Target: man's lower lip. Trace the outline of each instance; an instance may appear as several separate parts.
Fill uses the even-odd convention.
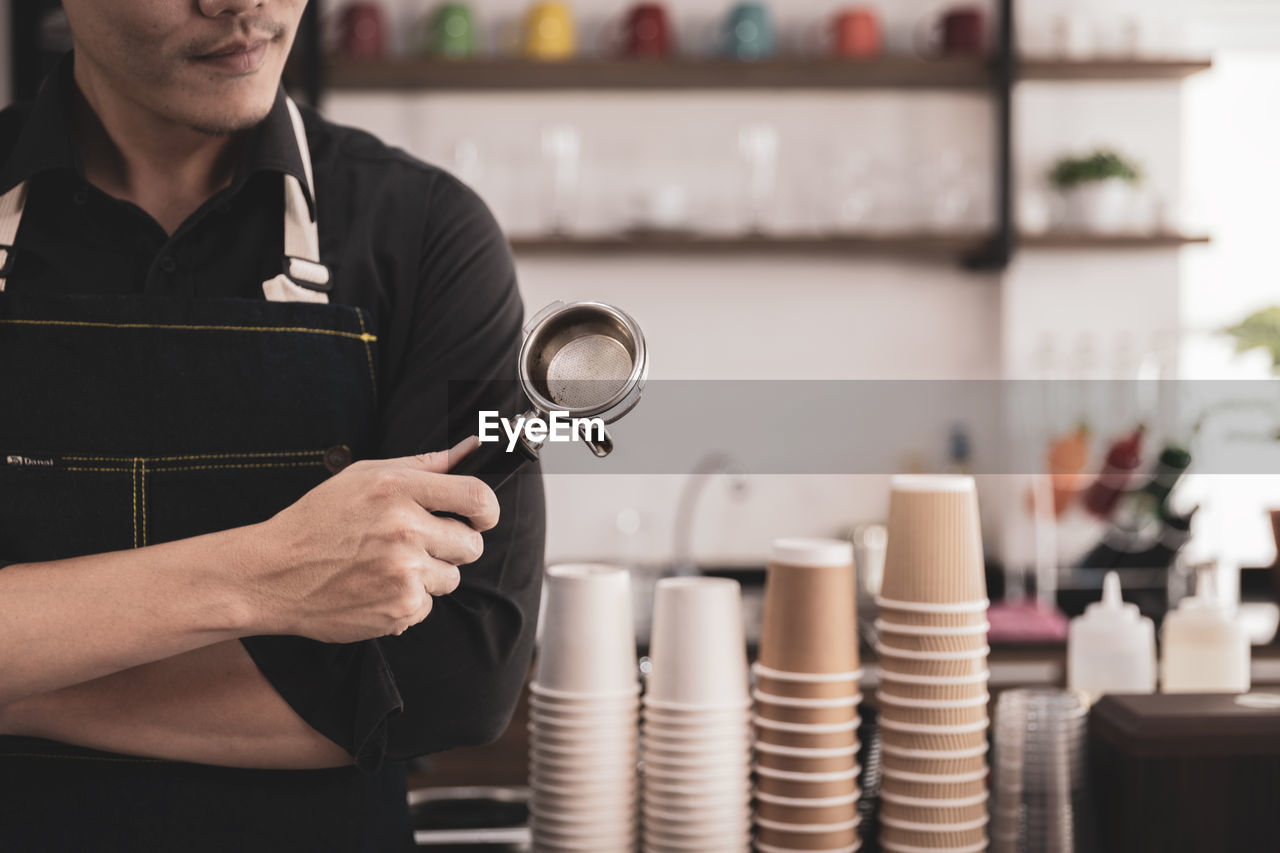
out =
[[[195,61],[207,67],[213,68],[226,73],[237,74],[245,74],[253,72],[259,69],[263,63],[269,42],[263,41],[246,50],[222,55],[195,57]]]

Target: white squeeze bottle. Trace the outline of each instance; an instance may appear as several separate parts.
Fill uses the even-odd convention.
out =
[[[1093,700],[1105,693],[1154,693],[1156,684],[1156,658],[1154,625],[1151,619],[1140,615],[1136,605],[1123,602],[1119,577],[1114,570],[1105,576],[1101,601],[1090,604],[1083,615],[1070,620],[1068,640],[1068,687],[1088,693]]]
[[[1177,609],[1166,615],[1162,631],[1163,650],[1161,672],[1162,692],[1248,692],[1251,683],[1250,662],[1251,650],[1248,638],[1243,628],[1217,597],[1212,572],[1202,568],[1198,573],[1196,594],[1183,600]]]

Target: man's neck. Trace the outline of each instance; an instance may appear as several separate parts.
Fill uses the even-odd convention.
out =
[[[173,122],[116,91],[81,53],[77,53],[73,71],[78,90],[75,106],[75,133],[88,181],[108,194],[134,203],[147,212],[170,234],[212,195],[231,183],[243,135],[212,135]]]

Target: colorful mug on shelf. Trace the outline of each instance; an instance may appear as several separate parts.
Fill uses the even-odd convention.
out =
[[[643,2],[631,7],[624,16],[615,32],[616,50],[625,56],[634,58],[665,57],[671,54],[674,46],[673,27],[670,14],[665,6],[659,3]]]
[[[923,30],[917,29],[915,42],[917,52],[926,55],[963,56],[968,55],[981,55],[987,53],[987,15],[981,8],[969,6],[952,8],[933,18],[925,20]]]
[[[832,55],[843,58],[868,58],[878,56],[882,49],[882,36],[880,22],[875,10],[867,7],[850,7],[839,12],[830,20],[829,33]]]
[[[526,12],[521,30],[521,49],[526,58],[542,60],[557,60],[571,58],[577,50],[577,33],[572,10],[566,2],[537,2]]]
[[[740,2],[731,9],[724,20],[720,35],[722,44],[722,53],[728,57],[745,60],[758,60],[770,58],[775,53],[777,46],[777,32],[768,6],[760,2]]]
[[[463,3],[444,3],[436,8],[429,16],[425,33],[425,53],[436,56],[452,58],[460,58],[472,56],[476,53],[477,47],[476,30],[473,13],[468,5]]]
[[[359,0],[344,7],[339,19],[337,47],[339,55],[351,59],[381,59],[385,52],[386,40],[384,11],[379,3]]]

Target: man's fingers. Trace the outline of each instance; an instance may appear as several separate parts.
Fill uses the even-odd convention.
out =
[[[430,596],[441,596],[450,594],[457,589],[460,582],[460,573],[458,568],[453,564],[436,559],[428,559],[427,564],[422,577],[424,588]]]
[[[431,532],[427,548],[429,554],[436,559],[455,566],[461,566],[476,562],[483,554],[483,537],[474,529],[461,521],[431,516]]]

